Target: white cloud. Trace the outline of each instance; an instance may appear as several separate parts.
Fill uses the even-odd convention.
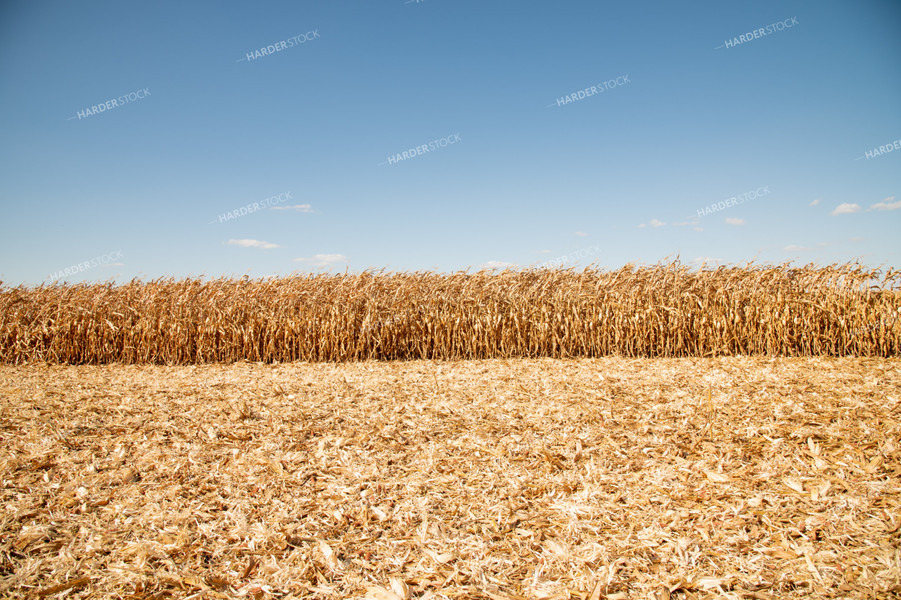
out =
[[[816,206],[822,201],[820,200],[822,199],[818,198],[809,203],[809,206]]]
[[[714,263],[714,264],[722,262],[723,259],[706,256],[700,256],[702,257],[697,257],[693,260],[688,263],[694,265],[701,265],[707,263],[707,264]]]
[[[314,212],[310,204],[300,204],[298,205],[274,206],[270,208],[273,210],[293,210],[297,212],[310,213]]]
[[[673,223],[674,226],[683,226],[696,225],[700,222],[696,219],[689,219],[689,220],[678,222]]]
[[[858,212],[862,209],[858,204],[854,203],[843,203],[834,209],[831,214],[834,216],[842,214],[849,214]]]
[[[891,196],[880,202],[872,205],[868,210],[872,211],[873,210],[894,210],[901,209],[901,200],[895,202],[891,202],[894,200],[895,196]]]
[[[796,245],[788,245],[783,248],[784,251],[793,252],[797,252],[810,250],[810,248],[802,246]]]
[[[332,266],[337,263],[349,263],[347,257],[341,254],[316,254],[312,257],[295,258],[295,262],[303,262],[315,267],[327,267]]]
[[[652,219],[648,224],[652,227],[659,227],[665,225],[666,223],[661,221],[657,219]]]
[[[538,254],[550,254],[551,252],[552,251],[548,249],[544,249],[539,251],[538,250]]]
[[[731,225],[743,225],[746,223],[744,219],[738,218],[729,217],[725,219],[726,223],[730,224]]]
[[[506,262],[502,261],[489,261],[480,265],[480,269],[504,269],[513,267],[517,267],[515,263]]]
[[[579,237],[586,237],[588,234],[584,232],[580,231],[577,231],[573,234]]]
[[[279,245],[268,242],[251,239],[230,239],[227,245],[235,245],[243,247],[263,248],[264,249],[278,248]]]
[[[637,226],[639,228],[645,228],[646,226],[646,224],[642,223]]]

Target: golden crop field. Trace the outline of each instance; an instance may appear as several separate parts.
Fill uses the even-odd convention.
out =
[[[901,596],[901,274],[847,265],[793,269],[773,266],[695,270],[673,265],[616,270],[324,275],[270,279],[165,280],[111,284],[0,288],[0,596],[18,598],[179,598],[457,600],[887,598]]]
[[[20,598],[225,598],[512,599],[891,598],[901,594],[901,365],[896,358],[654,358],[600,358],[207,365],[0,366],[0,596]]]
[[[248,361],[266,362],[437,359],[441,360],[527,357],[675,357],[740,355],[829,356],[898,356],[901,342],[901,271],[881,272],[850,264],[820,267],[754,266],[694,270],[675,264],[647,267],[627,267],[614,271],[537,270],[443,274],[435,273],[366,273],[355,275],[315,275],[266,279],[161,280],[121,284],[61,285],[0,289],[0,362],[11,364],[38,362],[81,364],[190,364]]]

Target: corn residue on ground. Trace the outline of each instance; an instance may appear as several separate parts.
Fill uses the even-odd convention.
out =
[[[0,366],[2,521],[0,525],[0,595],[20,598],[544,598],[886,598],[901,592],[901,374],[897,358],[684,358],[610,359],[374,362],[160,366]]]

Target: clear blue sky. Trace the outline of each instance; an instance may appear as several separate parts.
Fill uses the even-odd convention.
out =
[[[68,282],[248,274],[252,277],[322,270],[454,270],[504,264],[527,266],[566,256],[566,266],[644,264],[679,255],[683,261],[831,263],[858,260],[870,265],[901,266],[901,147],[901,81],[901,4],[895,0],[846,0],[489,2],[484,0],[268,1],[262,2],[3,2],[0,11],[0,277],[6,285],[38,284],[81,262]],[[706,207],[753,190],[762,196],[700,216]],[[401,153],[449,137],[456,142],[411,155]],[[247,55],[282,42],[279,51],[248,60]],[[557,100],[587,89],[586,97],[557,106]],[[761,28],[765,35],[732,41]]]

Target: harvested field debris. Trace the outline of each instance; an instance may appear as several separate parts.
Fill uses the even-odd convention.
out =
[[[0,366],[0,475],[3,511],[0,526],[0,595],[19,598],[504,598],[887,598],[901,592],[901,365],[896,359],[723,357],[707,359],[553,359],[173,366]]]

